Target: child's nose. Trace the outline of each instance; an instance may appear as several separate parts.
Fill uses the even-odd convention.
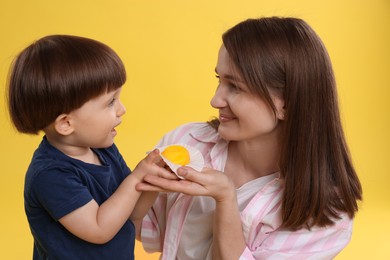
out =
[[[121,101],[118,101],[118,106],[117,113],[118,117],[119,117],[125,114],[126,113],[126,109],[124,105],[123,105]]]

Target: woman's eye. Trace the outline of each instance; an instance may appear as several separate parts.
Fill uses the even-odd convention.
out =
[[[230,83],[229,86],[230,89],[235,92],[239,92],[241,90],[237,85]]]
[[[222,78],[222,80],[218,74],[215,75],[215,76],[218,80],[219,84],[221,84],[225,85],[232,91],[236,92],[240,92],[241,90],[241,88],[234,83],[236,82],[231,82],[233,81],[229,80]]]

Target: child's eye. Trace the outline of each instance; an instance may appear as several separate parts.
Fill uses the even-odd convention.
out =
[[[115,105],[114,104],[116,100],[114,97],[109,103],[109,106]]]

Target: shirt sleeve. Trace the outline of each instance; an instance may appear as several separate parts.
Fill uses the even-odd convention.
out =
[[[111,147],[104,149],[100,149],[107,152],[111,158],[111,160],[116,162],[118,163],[120,168],[121,168],[121,173],[123,174],[123,178],[127,177],[131,172],[131,171],[119,150],[118,151],[118,147],[114,143]]]
[[[88,189],[71,169],[49,168],[38,174],[34,180],[33,184],[30,186],[35,197],[38,201],[53,218],[57,220],[92,200],[93,198]]]
[[[351,238],[352,222],[348,217],[345,217],[337,222],[334,226],[322,228],[314,227],[310,230],[306,229],[302,229],[294,232],[277,230],[267,234],[259,232],[256,238],[258,239],[261,237],[262,243],[255,247],[256,241],[250,246],[247,246],[239,260],[270,259],[268,260],[277,259],[333,259],[349,242]]]

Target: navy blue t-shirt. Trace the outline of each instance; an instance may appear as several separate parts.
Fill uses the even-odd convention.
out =
[[[24,193],[26,214],[34,240],[34,254],[33,259],[122,259],[134,259],[135,227],[129,219],[112,240],[104,244],[93,244],[78,238],[65,229],[58,221],[59,219],[94,199],[100,205],[111,196],[126,176],[131,173],[115,144],[106,149],[93,149],[102,162],[101,166],[86,163],[70,157],[53,147],[44,137],[40,145],[34,154],[25,178],[25,188]]]

